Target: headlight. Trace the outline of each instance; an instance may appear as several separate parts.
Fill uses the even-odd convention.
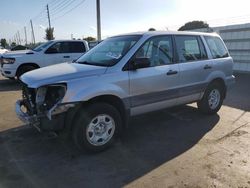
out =
[[[67,86],[66,88],[66,84],[54,84],[56,85],[51,85],[40,87],[37,91],[36,98],[36,102],[37,106],[39,109],[39,111],[46,111],[50,109],[55,105],[62,100],[66,92]]]
[[[1,62],[4,64],[13,64],[15,62],[15,58],[1,58]]]

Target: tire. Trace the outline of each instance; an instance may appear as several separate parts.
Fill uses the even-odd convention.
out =
[[[213,114],[217,113],[220,109],[222,105],[224,98],[224,88],[220,83],[216,82],[211,82],[213,83],[209,84],[201,100],[197,102],[198,109],[203,113],[206,114]]]
[[[37,68],[31,65],[26,65],[21,67],[20,67],[17,72],[16,75],[18,80],[19,80],[21,76],[25,73],[33,70]]]
[[[73,127],[72,134],[72,138],[74,143],[79,150],[87,149],[88,151],[95,152],[99,152],[104,150],[111,146],[114,141],[116,136],[120,133],[122,124],[121,116],[117,109],[110,105],[106,103],[97,103],[89,105],[84,108],[80,109],[76,115]]]

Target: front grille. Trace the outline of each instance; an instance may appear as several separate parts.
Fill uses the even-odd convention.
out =
[[[32,115],[36,113],[36,109],[35,100],[36,94],[35,89],[31,88],[28,88],[26,84],[22,83],[22,95],[25,107],[27,108],[28,113]]]

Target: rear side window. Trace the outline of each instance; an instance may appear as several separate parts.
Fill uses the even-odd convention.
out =
[[[212,56],[215,60],[217,58],[221,58],[228,57],[229,56],[228,52],[221,39],[217,37],[207,36],[205,36],[205,39],[208,45],[211,52]]]
[[[179,61],[180,62],[184,62],[195,61],[200,60],[207,59],[207,57],[204,46],[202,42],[199,37],[195,36],[175,36],[176,45]]]
[[[85,46],[83,42],[70,42],[69,45],[69,53],[82,53],[86,52],[86,50]]]

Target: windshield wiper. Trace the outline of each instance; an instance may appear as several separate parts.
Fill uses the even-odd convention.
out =
[[[77,61],[76,63],[83,64],[97,66],[101,66],[106,67],[109,65],[103,64],[92,62],[82,61],[81,63],[81,61]]]

